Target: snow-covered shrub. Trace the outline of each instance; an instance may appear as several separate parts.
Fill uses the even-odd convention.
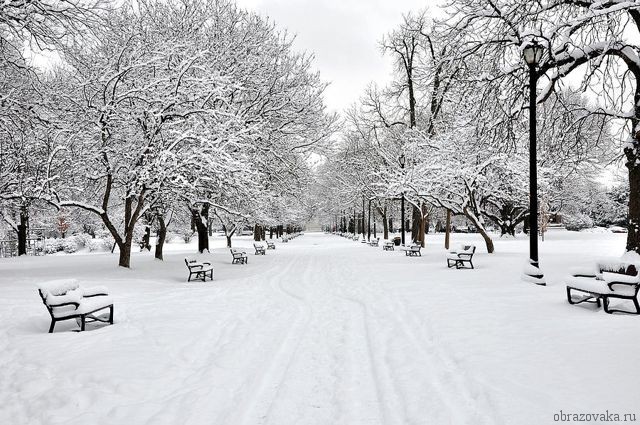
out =
[[[77,251],[78,249],[78,245],[76,242],[75,238],[64,238],[66,239],[62,239],[61,246],[62,246],[62,250],[66,253],[73,253]]]
[[[112,248],[114,242],[113,239],[105,238],[97,238],[90,240],[87,246],[91,252],[97,252],[110,251]]]
[[[80,233],[80,234],[75,235],[71,238],[76,242],[78,249],[86,247],[88,244],[93,238],[88,234],[84,233]]]
[[[594,225],[593,221],[590,217],[585,214],[581,213],[575,213],[577,214],[565,215],[563,218],[563,222],[567,230],[575,231],[579,231],[583,229],[592,228]]]
[[[194,232],[190,230],[189,230],[182,232],[182,237],[184,241],[186,244],[190,243],[192,238],[194,234]]]
[[[62,239],[55,238],[45,239],[45,253],[48,254],[52,254],[63,250]]]

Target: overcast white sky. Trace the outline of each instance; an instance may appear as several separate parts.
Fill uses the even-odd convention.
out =
[[[243,0],[236,0],[239,6],[255,11],[264,16],[268,16],[282,29],[286,28],[289,32],[296,35],[296,49],[314,53],[316,66],[324,80],[331,83],[326,93],[326,104],[332,110],[341,111],[357,100],[371,80],[382,83],[388,80],[391,69],[391,61],[382,57],[378,44],[382,37],[400,23],[403,14],[424,8],[437,9],[438,2],[433,0]]]

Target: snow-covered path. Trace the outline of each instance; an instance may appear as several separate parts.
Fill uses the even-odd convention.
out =
[[[560,253],[583,247],[580,265],[606,253],[613,256],[622,239],[616,236],[584,236],[599,241],[590,247],[581,239],[551,241],[545,247],[549,288],[527,285],[518,280],[524,241],[499,242],[497,255],[478,254],[476,271],[446,269],[442,248],[434,241],[420,258],[406,257],[399,252],[385,252],[333,236],[310,234],[281,245],[263,257],[250,255],[248,266],[231,265],[228,250],[220,248],[208,255],[217,269],[214,283],[185,283],[184,253],[170,253],[162,264],[143,254],[134,255],[132,270],[118,270],[112,255],[86,255],[12,259],[0,261],[0,406],[0,424],[208,424],[241,425],[474,424],[551,423],[556,412],[596,410],[635,413],[637,364],[639,318],[606,314],[566,304],[560,278],[566,271]],[[116,324],[82,333],[68,332],[74,324],[61,325],[54,335],[45,334],[49,321],[33,287],[37,280],[73,275],[91,284],[107,284],[116,299]],[[606,378],[616,384],[608,385],[598,368],[605,364]]]

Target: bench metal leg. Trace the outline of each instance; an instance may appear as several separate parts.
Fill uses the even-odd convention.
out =
[[[80,331],[85,331],[86,320],[86,316],[84,314],[80,316],[81,318],[81,327]]]
[[[49,330],[49,333],[53,333],[54,328],[55,326],[56,320],[54,319],[52,319]]]
[[[596,296],[590,293],[584,292],[571,287],[567,287],[567,298],[568,302],[572,305],[580,304],[585,302],[595,304],[599,307],[601,306],[600,300],[600,296]],[[577,300],[573,300],[571,293],[572,289],[582,293],[587,294],[581,299]],[[607,312],[608,304],[607,297],[602,297],[605,309]]]
[[[633,302],[636,311],[632,311],[617,309],[613,309],[609,307],[609,297],[603,297],[604,311],[609,314],[616,312],[636,315],[640,315],[640,305],[638,301],[637,297],[611,297],[620,299],[629,300]]]

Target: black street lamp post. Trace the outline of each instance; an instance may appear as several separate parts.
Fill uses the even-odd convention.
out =
[[[530,140],[530,210],[529,221],[530,243],[530,266],[525,270],[525,274],[534,279],[534,282],[540,285],[545,285],[543,274],[539,267],[538,246],[538,207],[537,184],[537,150],[536,145],[537,141],[536,128],[536,108],[537,92],[536,88],[538,75],[536,68],[540,61],[543,53],[543,46],[534,41],[523,49],[524,59],[529,68],[529,73],[530,81],[529,86],[530,90],[529,99],[530,103],[529,108]]]
[[[401,243],[404,247],[405,245],[405,216],[404,191],[403,189],[401,196]],[[401,169],[404,169],[405,163],[405,157],[403,153],[399,158],[399,161]]]

